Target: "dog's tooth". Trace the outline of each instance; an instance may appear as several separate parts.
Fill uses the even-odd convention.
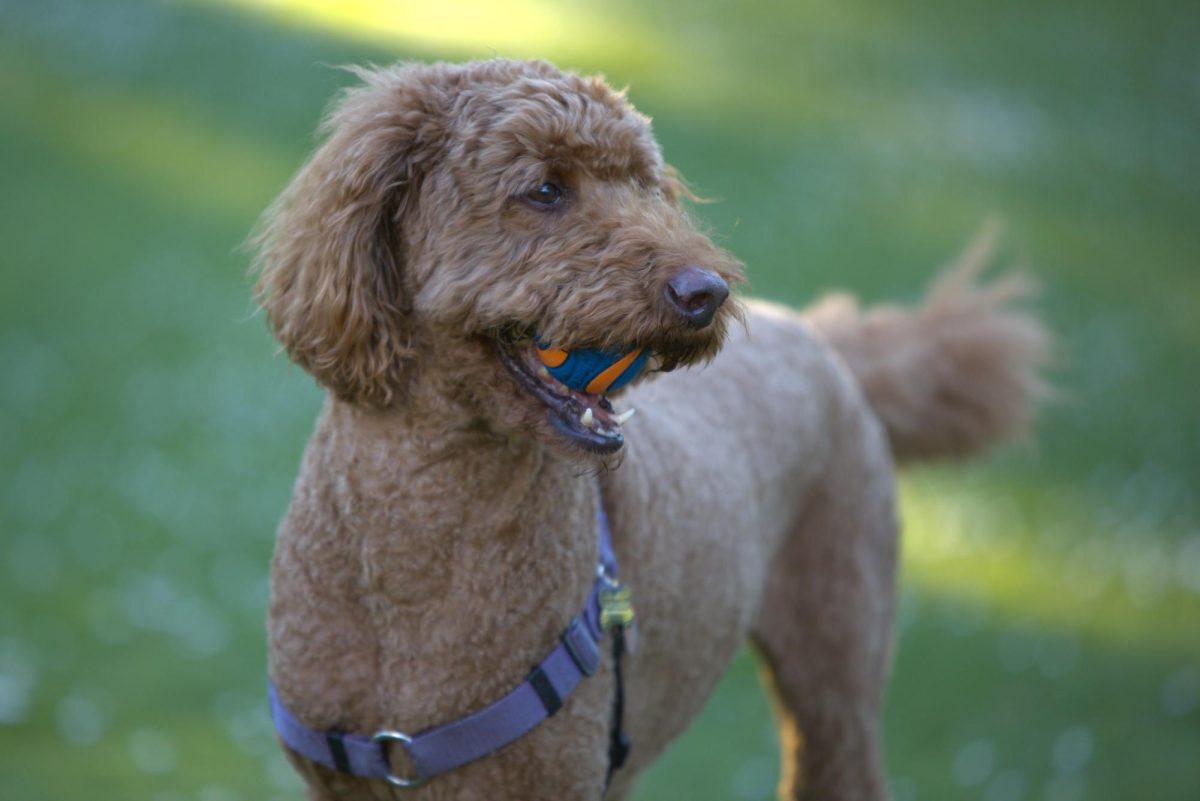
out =
[[[636,414],[636,409],[632,407],[612,418],[617,425],[622,425]]]
[[[662,359],[656,355],[652,354],[648,358],[645,364],[645,370],[648,372],[652,372],[660,370],[662,366]]]
[[[592,410],[589,406],[581,416],[580,421],[583,426],[588,428],[592,427],[594,420],[594,415]]]
[[[541,366],[538,371],[538,376],[543,379],[550,379],[550,374],[548,370],[545,366]]]

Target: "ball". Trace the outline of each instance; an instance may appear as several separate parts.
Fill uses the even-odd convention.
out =
[[[538,343],[536,347],[537,355],[551,376],[571,389],[591,394],[602,394],[616,391],[630,382],[642,371],[649,356],[649,351],[641,347],[622,352],[616,352],[585,348],[567,351]]]

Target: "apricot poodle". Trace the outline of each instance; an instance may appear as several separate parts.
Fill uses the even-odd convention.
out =
[[[695,717],[737,649],[749,638],[757,648],[782,728],[781,798],[863,801],[886,798],[879,720],[892,643],[897,537],[894,460],[969,455],[1021,431],[1028,423],[1046,338],[1036,321],[1011,307],[1021,287],[1011,279],[980,287],[969,268],[948,273],[917,309],[860,310],[848,297],[828,300],[806,314],[730,295],[744,277],[740,263],[699,231],[686,209],[687,189],[663,159],[647,119],[601,80],[563,72],[548,63],[492,60],[461,65],[406,64],[357,71],[362,84],[342,94],[323,126],[325,140],[266,214],[257,236],[258,299],[287,354],[329,391],[279,533],[273,562],[269,630],[272,709],[281,738],[314,799],[624,799],[641,773]],[[596,356],[603,371],[582,383],[551,369],[573,356]]]

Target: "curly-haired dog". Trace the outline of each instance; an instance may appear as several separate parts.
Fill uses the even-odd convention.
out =
[[[329,390],[279,535],[273,564],[269,648],[278,726],[313,799],[626,799],[639,774],[696,715],[741,642],[754,640],[779,709],[784,755],[781,797],[860,800],[884,798],[879,722],[891,640],[896,550],[893,458],[967,455],[1020,430],[1027,421],[1045,337],[1034,321],[1008,309],[1013,284],[977,288],[960,272],[938,284],[921,308],[860,312],[846,299],[825,303],[805,318],[781,307],[725,297],[743,277],[740,264],[698,231],[681,202],[687,190],[663,161],[647,120],[602,81],[562,72],[547,63],[498,60],[460,65],[409,64],[359,72],[363,85],[345,92],[325,124],[326,139],[266,216],[258,237],[259,299],[288,354]],[[522,692],[513,705],[537,724],[513,740],[503,736],[431,758],[397,735],[381,738],[377,762],[401,778],[416,779],[439,759],[466,762],[407,790],[353,773],[375,731],[433,732]],[[597,575],[598,504],[607,510],[620,572],[636,606],[637,648],[618,661],[612,641],[627,629],[599,633],[599,670],[567,642]],[[567,388],[545,373],[538,342],[566,352],[582,348],[652,352],[648,372],[695,366],[607,397],[601,392]],[[613,768],[617,693],[632,749],[623,767]],[[575,672],[565,687],[547,653]]]

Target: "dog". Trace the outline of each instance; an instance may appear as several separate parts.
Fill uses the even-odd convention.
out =
[[[323,124],[324,141],[266,213],[255,236],[256,298],[286,353],[328,391],[274,549],[269,616],[269,668],[276,725],[311,799],[625,799],[641,773],[695,717],[738,648],[749,639],[760,657],[782,730],[781,798],[862,801],[886,798],[879,727],[892,644],[897,540],[893,465],[915,459],[969,456],[1027,430],[1048,338],[1037,320],[1013,306],[1023,287],[1014,277],[981,286],[970,264],[939,279],[919,308],[860,309],[849,296],[827,299],[805,313],[737,296],[744,267],[699,230],[688,211],[689,189],[663,158],[646,119],[600,78],[581,77],[544,62],[496,59],[459,65],[411,63],[355,70],[362,84],[344,91]],[[560,383],[544,367],[544,348],[559,352],[650,353],[641,376],[613,396]],[[455,742],[431,757],[436,739]]]

